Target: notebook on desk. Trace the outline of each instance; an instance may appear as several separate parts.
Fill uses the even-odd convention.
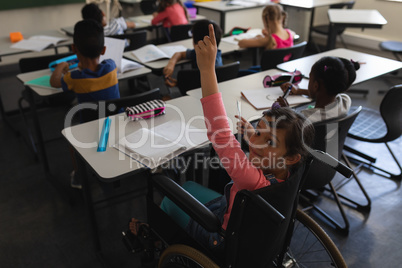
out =
[[[113,147],[135,160],[147,167],[151,169],[155,168],[163,164],[184,152],[188,151],[204,144],[208,141],[206,130],[202,130],[191,126],[185,126],[181,121],[170,121],[150,129],[142,128],[120,139]]]
[[[270,87],[268,88],[254,89],[241,91],[242,97],[248,101],[254,108],[258,110],[271,108],[272,104],[281,96],[283,96],[283,92],[280,87]],[[301,95],[290,95],[286,98],[290,106],[300,105],[299,104],[311,102],[311,99]]]

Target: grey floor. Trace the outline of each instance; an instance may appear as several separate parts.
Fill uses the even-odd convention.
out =
[[[40,111],[41,123],[49,140],[46,145],[53,177],[52,181],[46,180],[40,163],[34,159],[22,137],[15,134],[11,127],[6,125],[3,118],[0,122],[0,201],[0,267],[103,267],[93,248],[85,205],[81,191],[70,188],[69,177],[72,167],[68,145],[61,137],[62,121],[67,108]],[[372,207],[369,214],[346,208],[350,223],[350,232],[348,236],[341,235],[315,213],[311,214],[330,235],[342,253],[349,267],[401,267],[402,257],[399,250],[402,245],[402,225],[399,217],[402,206],[400,182],[391,180],[365,169],[358,175],[372,200]],[[97,206],[96,214],[100,225],[100,239],[103,250],[103,259],[112,267],[140,267],[138,257],[127,253],[121,241],[121,231],[126,229],[128,219],[132,216],[146,219],[144,192],[144,177],[138,176],[122,183],[121,188],[138,188],[134,196],[122,198]],[[0,92],[7,111],[15,111],[18,97],[23,87],[14,76],[20,72],[17,63],[0,64]],[[391,85],[402,83],[402,77],[400,73],[379,78],[354,86],[356,88],[370,90],[369,96],[364,97],[359,94],[351,94],[353,104],[377,108],[384,95],[378,94],[378,90],[387,90]],[[378,158],[379,165],[398,171],[384,145],[365,144],[349,140],[346,142]],[[151,76],[150,80],[153,87],[161,87],[163,95],[180,96],[176,88],[169,93],[159,77]],[[248,52],[234,57],[228,57],[223,60],[229,62],[241,58],[242,69],[248,67],[250,60]],[[352,181],[341,190],[358,199],[363,200]],[[20,131],[23,129],[20,116],[12,113],[9,117],[12,127]],[[390,143],[402,163],[402,138]],[[320,203],[336,216],[336,210],[333,201],[323,198]],[[102,192],[97,181],[91,181],[95,197],[100,197]],[[122,83],[120,87],[123,95],[130,94],[126,84]],[[61,190],[66,196],[60,195]]]

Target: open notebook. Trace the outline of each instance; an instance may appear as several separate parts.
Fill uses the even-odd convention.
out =
[[[271,108],[272,104],[281,96],[283,96],[283,92],[279,86],[273,87],[257,89],[243,90],[241,93],[242,97],[248,101],[254,108],[258,110]],[[293,106],[304,103],[307,103],[311,101],[311,99],[304,96],[298,95],[289,95],[286,100],[287,100],[290,106]]]
[[[181,45],[169,46],[164,46],[158,47],[152,44],[150,44],[133,51],[132,52],[133,55],[138,58],[139,61],[143,63],[149,62],[161,59],[169,59],[177,52],[182,52],[187,50],[187,48]]]
[[[38,52],[43,50],[50,46],[54,45],[55,46],[60,42],[68,40],[68,38],[63,38],[50,36],[42,35],[36,35],[26,39],[24,39],[12,45],[11,48],[14,48],[27,50],[38,51]]]
[[[153,169],[163,164],[184,152],[202,145],[208,141],[206,130],[202,130],[191,126],[186,126],[179,121],[170,121],[152,129],[142,128],[120,139],[113,147],[117,149],[147,167]]]

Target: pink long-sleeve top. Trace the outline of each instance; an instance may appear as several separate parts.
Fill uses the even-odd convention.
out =
[[[203,107],[206,126],[208,130],[207,135],[227,172],[233,181],[233,186],[231,187],[227,211],[225,212],[222,228],[226,230],[235,197],[237,192],[243,189],[251,191],[267,186],[271,184],[261,170],[254,167],[245,154],[241,149],[239,142],[235,138],[229,126],[225,109],[222,100],[221,93],[217,93],[201,99]],[[278,182],[282,182],[284,180],[278,180]]]
[[[161,12],[155,17],[151,20],[152,25],[156,25],[160,23],[161,22],[163,22],[163,27],[168,28],[172,26],[186,24],[188,23],[184,8],[178,3],[174,4],[165,8],[165,10]]]

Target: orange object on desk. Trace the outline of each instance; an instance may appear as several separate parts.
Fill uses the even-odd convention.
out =
[[[20,41],[24,39],[21,33],[22,32],[13,32],[11,33],[10,34],[10,39],[12,43],[15,43]]]

